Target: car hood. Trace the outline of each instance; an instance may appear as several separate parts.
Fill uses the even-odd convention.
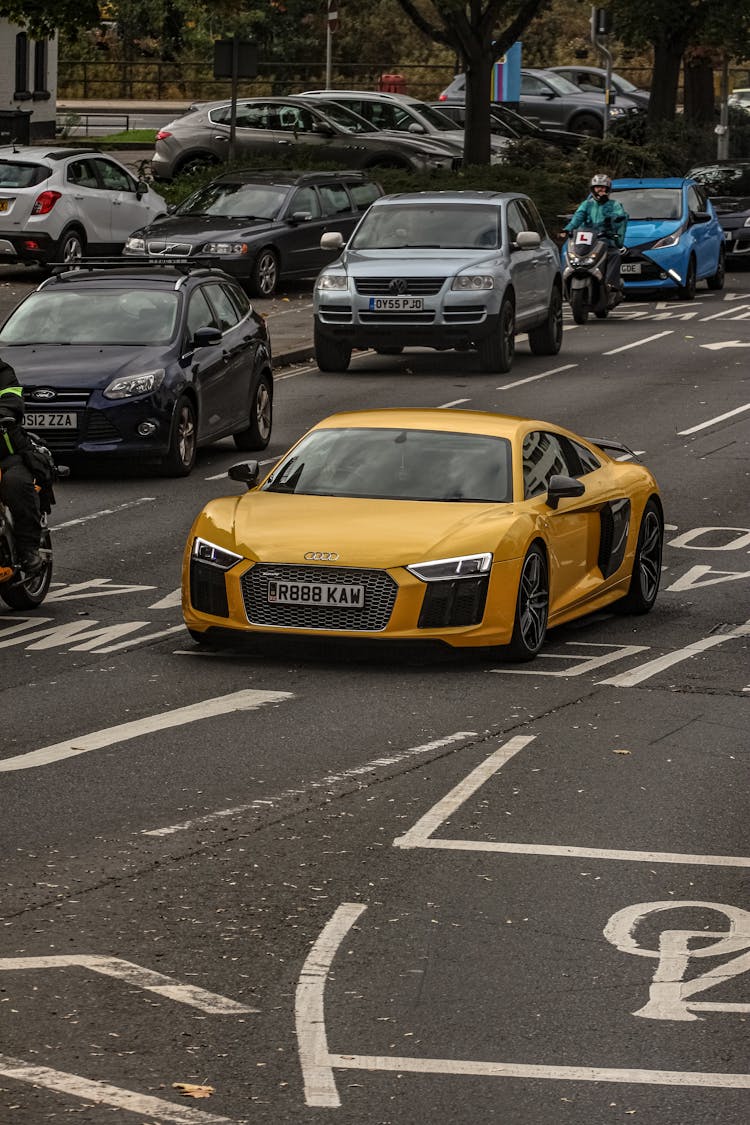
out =
[[[629,220],[627,226],[625,237],[625,246],[632,247],[655,241],[679,231],[682,225],[681,221]]]
[[[211,524],[213,518],[228,531],[227,522],[229,518],[238,554],[257,561],[284,563],[304,563],[306,553],[325,551],[339,555],[335,565],[384,568],[404,566],[410,563],[493,549],[519,515],[514,505],[405,501],[291,495],[256,490],[236,501],[232,512],[230,498],[210,504],[203,514]],[[200,534],[212,537],[205,519],[201,522]]]
[[[219,239],[223,235],[236,236],[243,233],[249,236],[261,235],[279,226],[278,221],[267,219],[249,220],[245,217],[234,218],[223,216],[170,216],[158,220],[133,232],[133,236],[172,241],[176,239],[200,242]]]
[[[710,198],[717,215],[735,214],[748,211],[750,210],[750,197],[746,196],[711,196]]]
[[[24,390],[27,409],[32,402],[35,407],[53,406],[54,400],[36,402],[26,393],[40,387],[64,390],[92,390],[105,387],[116,376],[143,372],[167,365],[164,349],[160,347],[121,345],[114,346],[29,344],[25,345],[3,345],[3,354],[7,362],[11,363]]]
[[[437,154],[454,156],[463,154],[463,141],[444,140],[433,135],[416,134],[395,130],[378,130],[372,133],[352,134],[358,142],[365,141],[370,145],[374,143],[379,149],[385,147],[384,142],[400,144],[409,149],[414,149],[422,151],[431,151]]]
[[[473,268],[485,262],[495,265],[500,255],[499,250],[469,249],[446,250],[442,248],[428,249],[408,248],[408,260],[403,248],[383,249],[379,248],[370,250],[347,250],[337,264],[344,265],[349,272],[356,273],[366,272],[367,276],[382,276],[391,278],[395,276],[418,276],[421,272],[433,276],[437,267],[447,276],[464,268]]]

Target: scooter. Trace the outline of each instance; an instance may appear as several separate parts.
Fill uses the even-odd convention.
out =
[[[53,566],[51,538],[46,515],[43,511],[41,518],[42,528],[39,551],[44,561],[43,569],[30,575],[25,574],[20,564],[15,538],[12,515],[6,505],[0,500],[0,599],[13,609],[31,609],[40,605],[46,596],[51,583]],[[57,466],[56,473],[59,480],[69,476],[68,466]]]
[[[581,228],[576,230],[565,246],[563,278],[563,293],[570,306],[575,324],[584,325],[591,311],[598,319],[604,319],[622,298],[621,290],[612,290],[606,281],[606,269],[609,244],[596,230]]]

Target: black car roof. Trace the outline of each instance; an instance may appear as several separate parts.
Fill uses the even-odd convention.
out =
[[[364,172],[356,170],[334,171],[325,172],[319,171],[301,172],[283,169],[275,170],[239,169],[225,173],[212,182],[219,183],[240,181],[244,183],[275,183],[292,186],[310,183],[324,183],[331,180],[351,179],[362,182],[370,178]]]
[[[233,280],[224,271],[217,269],[185,262],[165,264],[148,259],[141,263],[135,262],[131,265],[122,265],[123,259],[118,258],[110,266],[107,260],[95,259],[54,275],[43,282],[38,289],[48,288],[58,284],[70,284],[81,285],[89,283],[119,285],[125,282],[131,283],[137,281],[145,286],[162,287],[166,284],[172,287],[191,278],[198,280],[213,279],[228,281]]]

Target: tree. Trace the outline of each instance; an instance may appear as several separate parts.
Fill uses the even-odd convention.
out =
[[[550,0],[426,0],[422,6],[417,6],[416,0],[397,0],[403,11],[424,35],[454,51],[463,61],[466,77],[466,99],[467,121],[465,135],[464,161],[468,164],[488,164],[490,159],[490,103],[489,94],[493,65],[520,37],[533,18],[549,5]]]
[[[39,39],[53,37],[58,30],[65,30],[72,33],[81,28],[93,28],[100,22],[98,0],[36,0],[0,0],[0,17],[23,27],[31,37]]]

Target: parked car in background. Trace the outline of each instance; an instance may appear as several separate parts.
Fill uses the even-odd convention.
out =
[[[264,320],[253,309],[240,285],[221,271],[146,264],[104,269],[85,266],[50,277],[13,310],[0,328],[0,351],[16,372],[25,392],[26,425],[37,433],[54,454],[69,462],[99,456],[135,467],[152,463],[168,476],[186,476],[193,467],[197,448],[230,434],[240,450],[263,450],[271,439],[273,392],[270,342]]]
[[[530,118],[526,118],[505,106],[498,103],[492,103],[490,111],[491,120],[490,127],[493,134],[504,137],[509,141],[532,140],[551,146],[562,151],[571,151],[577,148],[588,139],[585,135],[558,129],[549,129],[543,128]],[[453,121],[464,127],[466,118],[466,110],[465,103],[434,102],[432,107],[438,109]]]
[[[362,172],[256,172],[251,170],[229,172],[199,189],[164,217],[133,233],[125,245],[125,255],[147,255],[166,262],[171,257],[197,257],[214,263],[239,281],[252,296],[269,297],[275,292],[279,280],[314,277],[336,254],[320,248],[321,235],[335,230],[347,239],[370,204],[384,193],[381,186]]]
[[[750,159],[727,159],[694,167],[686,175],[698,182],[708,195],[724,232],[725,255],[739,257],[750,253]]]
[[[621,261],[621,274],[627,295],[646,290],[671,290],[684,300],[693,300],[697,281],[705,280],[710,289],[719,290],[724,286],[725,263],[724,234],[705,188],[694,180],[685,178],[613,179],[611,198],[621,203],[629,216],[625,236],[626,251]]]
[[[587,66],[566,65],[551,67],[547,69],[566,78],[580,89],[586,91],[604,94],[606,88],[607,72],[602,68]],[[645,110],[648,106],[650,97],[650,91],[639,87],[623,76],[613,72],[610,76],[610,84],[617,100],[623,95],[628,99]]]
[[[145,182],[139,180],[115,159],[93,150],[37,146],[8,146],[0,150],[0,263],[47,266],[50,262],[73,262],[85,255],[118,255],[133,229],[167,212],[164,198]]]
[[[245,98],[237,102],[235,147],[238,158],[252,155],[267,158],[270,165],[277,164],[280,154],[313,149],[322,161],[344,168],[366,169],[389,167],[417,170],[459,167],[462,159],[454,144],[407,133],[378,130],[367,121],[334,102],[325,107],[298,96],[283,98]],[[230,140],[231,101],[206,104],[176,119],[157,133],[155,151],[151,164],[154,177],[166,179],[227,160]]]
[[[522,69],[518,110],[520,114],[534,119],[544,128],[556,128],[593,136],[602,136],[604,127],[605,103],[603,94],[584,92],[567,79],[550,71],[541,69]],[[615,105],[609,108],[610,121],[614,122],[642,112],[641,108],[625,97],[620,97]],[[441,94],[439,101],[465,101],[465,75],[459,74]]]
[[[408,96],[384,92],[340,90],[317,91],[305,91],[301,96],[315,99],[324,105],[334,101],[365,118],[376,128],[432,137],[455,144],[458,155],[462,156],[464,148],[464,131],[455,122],[427,103]],[[493,162],[503,162],[508,141],[494,136],[491,142],[491,157]]]
[[[750,110],[750,88],[735,88],[728,97],[728,105],[745,110]]]
[[[541,355],[556,355],[562,340],[561,265],[556,244],[549,238],[534,204],[526,195],[485,191],[447,191],[390,195],[374,202],[345,248],[340,235],[323,235],[325,247],[341,249],[341,256],[317,278],[313,299],[315,356],[322,371],[346,371],[353,347],[370,347],[385,354],[394,354],[409,346],[477,351],[482,371],[505,373],[512,366],[516,334],[528,332],[532,352]]]

